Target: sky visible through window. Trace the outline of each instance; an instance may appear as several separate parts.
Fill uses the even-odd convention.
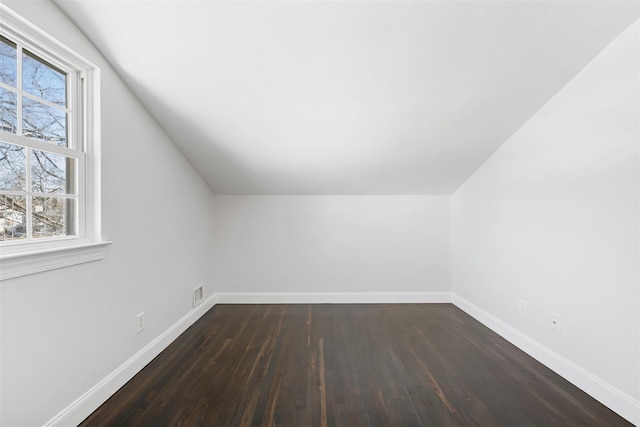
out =
[[[76,201],[73,196],[77,190],[75,180],[77,161],[73,158],[46,150],[48,143],[67,148],[69,142],[67,129],[68,123],[67,74],[4,37],[0,37],[0,241],[57,236],[71,234],[74,228],[70,222]],[[19,145],[15,139],[2,138],[2,132],[44,142],[41,149],[36,149],[34,144]]]

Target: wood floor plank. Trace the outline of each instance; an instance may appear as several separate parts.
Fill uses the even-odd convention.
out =
[[[80,425],[87,427],[101,426],[493,426],[631,426],[626,421],[479,323],[451,304],[382,304],[346,305],[216,305]]]

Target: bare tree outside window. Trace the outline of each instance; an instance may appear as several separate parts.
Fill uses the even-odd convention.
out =
[[[67,74],[13,42],[0,36],[0,241],[24,240],[75,234],[75,225],[77,193],[76,177],[78,164],[75,158],[54,151],[49,144],[60,147],[68,147],[69,141],[67,128],[70,111],[67,104]],[[20,139],[7,137],[4,133],[40,141],[39,150],[32,144],[20,145]]]

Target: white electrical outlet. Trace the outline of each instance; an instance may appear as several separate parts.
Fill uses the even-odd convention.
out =
[[[144,323],[144,311],[136,316],[136,332],[139,333],[143,331],[145,326]]]
[[[550,313],[551,324],[551,328],[554,332],[559,333],[561,332],[561,322],[560,315],[556,313]]]
[[[520,315],[523,317],[527,317],[527,302],[523,300],[520,300],[518,306]]]
[[[199,305],[202,301],[204,296],[204,284],[199,284],[197,287],[193,288],[192,293],[192,298],[193,308],[194,308]]]

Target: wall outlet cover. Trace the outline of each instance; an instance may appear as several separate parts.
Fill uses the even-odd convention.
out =
[[[527,302],[523,300],[520,300],[518,304],[519,314],[523,317],[527,317]]]
[[[136,333],[139,333],[143,331],[145,326],[144,321],[144,311],[136,316]]]
[[[561,331],[561,319],[559,314],[555,313],[550,313],[551,323],[551,329],[555,332],[560,333]]]

